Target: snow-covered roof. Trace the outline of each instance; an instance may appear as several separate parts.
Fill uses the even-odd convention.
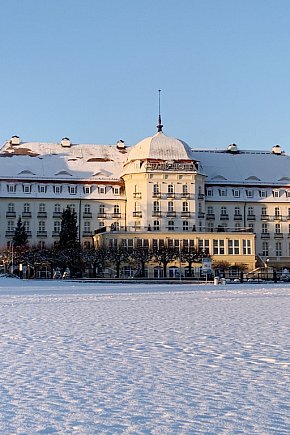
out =
[[[127,162],[138,160],[149,160],[177,161],[179,160],[184,161],[192,160],[192,155],[190,147],[184,142],[176,138],[167,136],[161,131],[154,135],[146,138],[129,149],[128,150]]]
[[[22,142],[18,145],[14,145],[7,141],[0,150],[1,178],[58,179],[67,180],[71,179],[94,180],[119,180],[122,168],[126,155],[123,149],[121,153],[115,145],[77,144],[72,144],[68,147],[63,147],[58,143],[26,142]]]
[[[290,157],[285,154],[277,154],[267,151],[240,151],[237,153],[233,153],[225,151],[211,150],[193,150],[193,155],[196,160],[200,161],[200,169],[207,177],[207,183],[220,184],[231,184],[235,183],[252,184],[269,184],[286,185],[290,184]]]

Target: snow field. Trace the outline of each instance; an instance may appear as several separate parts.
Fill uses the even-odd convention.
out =
[[[199,434],[290,434],[290,359],[290,286],[229,286],[223,287],[182,285],[178,286],[115,285],[41,282],[7,280],[0,280],[0,397],[1,401],[0,430],[3,434]]]

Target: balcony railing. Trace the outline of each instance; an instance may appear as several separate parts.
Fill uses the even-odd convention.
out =
[[[140,199],[142,198],[142,193],[140,192],[134,192],[133,194],[133,198]]]
[[[14,211],[7,211],[6,214],[6,218],[16,218],[16,212]]]
[[[62,212],[60,211],[58,212],[54,211],[53,214],[53,218],[61,218],[62,216]]]
[[[91,237],[92,235],[92,231],[88,230],[84,230],[82,233],[82,236],[85,237]]]
[[[84,212],[83,214],[83,218],[92,218],[92,212]]]
[[[166,194],[167,198],[169,198],[174,199],[175,197],[175,193],[171,192],[173,193],[167,192]]]
[[[242,219],[243,218],[241,214],[235,214],[234,216],[234,220],[237,221],[241,221]]]
[[[13,237],[15,232],[14,233],[14,229],[13,231],[6,231],[5,233],[5,237]]]
[[[53,238],[58,237],[59,237],[59,231],[52,231],[52,236]]]
[[[250,214],[247,215],[247,219],[248,221],[252,221],[256,220],[256,217],[253,213],[252,215]]]
[[[204,199],[205,195],[206,194],[200,193],[198,195],[198,199],[200,200]]]
[[[276,232],[275,234],[274,232],[274,238],[277,239],[282,239],[283,237],[283,233]]]
[[[183,192],[185,193],[181,193],[181,198],[185,198],[186,199],[190,198],[190,193],[188,192]]]
[[[133,217],[137,217],[141,218],[142,216],[142,211],[134,211],[133,213]]]
[[[47,212],[38,212],[37,217],[40,218],[47,218]]]
[[[206,219],[209,220],[214,220],[215,218],[215,214],[213,213],[210,213],[206,214]]]
[[[187,211],[186,213],[186,211],[182,211],[181,213],[181,217],[184,218],[189,218],[191,215],[191,213]]]
[[[220,220],[228,220],[229,219],[229,215],[227,214],[221,214],[220,216]]]
[[[198,212],[198,218],[203,219],[205,217],[205,213],[203,212]]]
[[[121,217],[121,213],[113,213],[112,216],[112,218],[116,219],[120,219]]]
[[[268,221],[269,219],[269,215],[267,214],[262,214],[261,216],[261,220],[263,220]]]
[[[161,211],[152,211],[152,217],[161,217],[162,215]]]
[[[268,232],[262,232],[261,235],[261,239],[269,239],[270,237],[270,233]]]
[[[47,237],[47,231],[37,231],[37,237]]]
[[[155,198],[160,198],[161,197],[161,193],[159,192],[153,192],[152,197]]]
[[[31,218],[32,215],[30,211],[24,211],[26,212],[22,212],[22,217],[25,218]]]
[[[176,211],[169,211],[166,213],[166,217],[176,217]]]
[[[107,213],[98,213],[98,218],[99,218],[103,219],[107,217]]]

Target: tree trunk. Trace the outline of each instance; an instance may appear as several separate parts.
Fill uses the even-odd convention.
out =
[[[163,262],[163,274],[164,278],[167,278],[167,262]]]
[[[120,276],[120,262],[116,262],[116,278],[119,278]]]

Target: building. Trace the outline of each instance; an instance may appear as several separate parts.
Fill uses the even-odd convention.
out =
[[[277,144],[271,151],[253,151],[239,150],[235,143],[223,150],[212,150],[192,149],[183,141],[164,135],[160,120],[156,134],[143,140],[132,147],[127,147],[123,141],[118,141],[116,145],[75,144],[65,137],[58,143],[22,142],[18,136],[14,136],[2,146],[0,153],[1,170],[0,179],[0,217],[0,244],[3,248],[11,243],[17,219],[20,215],[28,234],[30,245],[49,246],[58,240],[62,210],[69,205],[77,213],[80,242],[85,246],[120,243],[127,246],[132,246],[173,244],[178,247],[194,245],[202,248],[210,254],[215,261],[225,260],[234,267],[245,263],[250,271],[254,269],[257,259],[260,264],[284,267],[290,264],[290,159]],[[181,265],[171,264],[175,269]]]

